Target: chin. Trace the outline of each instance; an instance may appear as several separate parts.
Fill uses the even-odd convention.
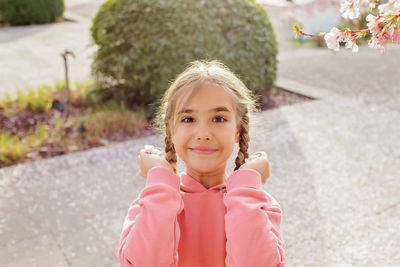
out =
[[[201,164],[192,164],[190,165],[192,169],[196,170],[197,171],[201,171],[206,172],[210,170],[211,169],[213,169],[213,166],[211,166],[208,164],[203,163]]]
[[[204,173],[209,172],[215,169],[217,167],[210,164],[207,163],[209,162],[200,162],[202,163],[196,162],[190,162],[189,165],[186,161],[185,163],[186,167],[189,166],[193,170],[200,173]]]

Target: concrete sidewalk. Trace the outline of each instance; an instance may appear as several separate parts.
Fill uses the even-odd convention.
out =
[[[57,81],[64,81],[65,77],[64,62],[61,55],[66,49],[73,51],[77,57],[69,59],[70,80],[73,82],[87,80],[90,75],[90,68],[91,58],[95,49],[90,36],[91,19],[103,1],[104,0],[65,0],[66,8],[64,17],[73,21],[52,24],[23,26],[0,28],[0,98],[7,92],[13,96],[15,96],[18,90],[23,91],[30,88],[46,84],[53,85]]]
[[[281,50],[279,68],[278,85],[317,98],[315,100],[259,113],[251,126],[250,152],[257,150],[266,150],[271,163],[271,176],[264,188],[276,198],[283,210],[282,232],[286,245],[287,266],[333,266],[400,266],[400,235],[397,224],[400,220],[400,182],[400,142],[398,138],[400,131],[400,111],[396,103],[400,103],[400,98],[397,74],[400,51],[398,47],[389,47],[386,54],[381,55],[378,51],[366,48],[354,55],[345,50],[335,54],[326,49],[315,49]],[[119,266],[117,256],[118,243],[123,221],[130,204],[144,187],[145,181],[138,176],[137,154],[146,143],[163,147],[162,136],[151,136],[108,147],[104,147],[11,167],[0,169],[0,266]],[[230,160],[229,170],[233,169],[234,155]],[[184,166],[180,163],[177,170],[182,171]],[[273,21],[280,16],[275,11]]]

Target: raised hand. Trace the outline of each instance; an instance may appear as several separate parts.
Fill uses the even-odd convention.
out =
[[[248,159],[246,159],[245,163],[241,165],[239,169],[252,169],[257,171],[261,174],[262,184],[266,182],[270,175],[270,171],[268,159],[266,153],[261,151],[262,152],[256,152],[251,155]]]
[[[138,156],[138,160],[140,168],[140,173],[139,171],[140,176],[141,176],[146,179],[147,178],[147,174],[150,169],[157,166],[164,167],[174,172],[173,168],[165,158],[162,153],[161,150],[157,149],[150,145],[146,145],[144,149],[141,149]]]

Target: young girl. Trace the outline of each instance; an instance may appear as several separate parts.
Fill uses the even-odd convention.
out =
[[[124,223],[120,239],[119,257],[121,266],[148,267],[223,267],[270,267],[285,266],[284,242],[280,231],[281,213],[280,206],[272,196],[263,190],[261,186],[269,176],[269,165],[265,152],[257,152],[248,159],[249,127],[249,116],[255,109],[253,96],[243,83],[223,64],[215,60],[210,62],[195,61],[182,73],[176,78],[164,95],[156,120],[157,125],[165,134],[165,156],[158,150],[149,145],[139,152],[140,175],[147,179],[145,187],[130,207]],[[235,162],[236,166],[233,173],[228,177],[226,170],[227,161],[232,153],[236,142],[239,146],[239,151]],[[177,155],[185,164],[187,173],[176,174]]]

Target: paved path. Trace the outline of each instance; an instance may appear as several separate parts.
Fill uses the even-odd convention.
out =
[[[76,54],[76,58],[70,58],[70,78],[72,82],[86,80],[90,74],[90,66],[91,58],[95,49],[91,39],[89,30],[91,25],[91,18],[103,0],[66,0],[66,11],[63,16],[74,21],[53,24],[43,25],[22,26],[5,28],[0,28],[0,97],[4,96],[6,91],[14,97],[19,89],[22,91],[33,87],[48,84],[52,85],[57,81],[64,81],[64,63],[61,54],[67,49],[71,50]]]
[[[395,74],[398,67],[399,47],[390,47],[384,56],[375,50],[363,49],[356,55],[345,51],[334,53],[325,49],[305,49],[295,50],[281,49],[279,66],[278,85],[317,98],[315,100],[260,113],[252,122],[250,152],[256,149],[267,151],[271,163],[272,176],[264,188],[280,202],[283,212],[282,230],[286,242],[287,266],[400,266],[400,234],[397,225],[400,220],[400,185],[398,181],[400,174],[399,108],[395,103],[400,103],[399,80]],[[119,266],[116,254],[123,220],[130,204],[144,186],[145,181],[138,176],[137,153],[146,144],[162,145],[162,136],[152,136],[107,147],[103,147],[12,167],[0,169],[0,266]],[[273,21],[277,21],[280,13],[274,12]],[[233,168],[233,157],[228,169]],[[183,170],[181,163],[178,169]]]

